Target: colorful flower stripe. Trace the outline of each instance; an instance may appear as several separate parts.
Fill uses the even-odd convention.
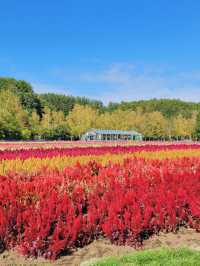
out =
[[[68,156],[58,156],[43,158],[32,157],[24,160],[18,159],[2,160],[0,163],[0,175],[5,175],[11,172],[16,173],[23,175],[25,174],[29,176],[34,175],[40,172],[50,172],[51,170],[55,170],[62,171],[65,167],[74,165],[78,162],[80,164],[86,164],[91,161],[95,161],[100,163],[104,166],[110,162],[117,163],[122,163],[124,159],[129,158],[134,158],[136,157],[148,159],[164,159],[168,158],[170,159],[174,158],[187,157],[200,157],[200,149],[194,149],[188,149],[180,150],[178,149],[174,150],[141,151],[137,151],[133,153],[119,153],[113,154],[109,153],[97,155]]]
[[[38,141],[8,142],[4,141],[0,142],[0,150],[4,151],[9,150],[22,150],[43,149],[62,148],[66,148],[87,147],[101,147],[106,145],[107,146],[113,147],[118,146],[130,146],[135,145],[146,146],[147,142],[141,141],[107,141],[106,143],[101,141],[91,141],[87,142],[83,141]],[[160,141],[150,141],[152,142],[148,142],[149,145],[165,145],[178,144],[178,145],[182,144],[186,144],[190,145],[192,143],[189,141],[182,141],[174,142],[164,141],[166,142]]]
[[[91,141],[87,142],[83,141],[32,141],[24,142],[26,141],[20,142],[6,142],[2,141],[1,143],[0,141],[0,150],[4,151],[9,150],[23,150],[42,149],[63,148],[84,147],[100,147],[105,145],[105,142],[97,141]],[[107,143],[106,141],[106,146],[124,146],[137,145],[139,141],[108,141]],[[142,145],[142,142],[139,143]]]
[[[191,149],[195,150],[200,148],[200,144],[173,144],[165,145],[167,144],[159,145],[145,144],[147,145],[124,146],[111,147],[107,146],[97,147],[89,147],[63,148],[40,149],[26,150],[4,151],[0,151],[0,160],[22,159],[23,160],[30,158],[47,158],[69,156],[95,155],[101,155],[109,153],[112,154],[130,153],[146,151],[151,152],[159,151],[164,150],[184,150]]]

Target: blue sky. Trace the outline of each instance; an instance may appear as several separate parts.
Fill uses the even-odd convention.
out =
[[[53,92],[83,96],[99,99],[106,103],[110,101],[133,100],[153,98],[180,98],[186,100],[200,101],[200,1],[196,0],[88,0],[36,0],[32,1],[22,0],[1,0],[0,5],[1,9],[0,16],[0,76],[8,76],[30,81],[37,92]]]

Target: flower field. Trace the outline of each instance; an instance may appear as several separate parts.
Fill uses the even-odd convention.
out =
[[[100,147],[105,144],[104,142],[98,141],[87,142],[83,141],[36,141],[18,142],[20,141],[6,142],[2,141],[1,143],[0,141],[0,150],[19,150],[38,149],[46,149],[51,148],[49,149],[56,148],[64,148],[83,147],[90,147],[91,145],[94,147]],[[129,146],[130,144],[134,145],[136,143],[133,141],[128,141],[111,142],[111,141],[106,143],[106,147],[107,146]]]
[[[76,146],[74,142],[67,144],[62,142],[58,143],[37,144],[13,143],[13,147],[10,143],[0,143],[0,251],[13,248],[25,255],[32,256],[41,256],[54,260],[64,253],[68,253],[76,247],[81,247],[100,237],[105,237],[115,244],[140,247],[145,239],[160,232],[175,232],[181,227],[189,227],[200,231],[200,145],[196,143],[148,143],[126,143],[118,145],[110,142],[108,146],[103,143],[90,144],[80,143]]]

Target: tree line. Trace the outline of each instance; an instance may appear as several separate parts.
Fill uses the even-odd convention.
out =
[[[35,93],[32,87],[28,82],[11,78],[0,78],[0,139],[77,139],[90,128],[135,130],[143,134],[144,138],[149,139],[200,139],[200,103],[186,102],[180,100],[162,99],[156,99],[116,103],[111,102],[106,106],[100,101],[90,99],[83,97],[78,97],[56,94],[52,93],[40,94]]]

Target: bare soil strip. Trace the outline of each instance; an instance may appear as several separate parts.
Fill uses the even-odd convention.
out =
[[[104,239],[95,241],[89,245],[74,252],[70,255],[61,257],[61,258],[54,262],[49,262],[44,259],[40,258],[36,259],[32,258],[26,258],[20,255],[15,251],[7,251],[1,254],[0,255],[0,265],[3,266],[48,266],[52,265],[59,266],[85,266],[96,259],[101,258],[107,256],[121,256],[131,252],[136,252],[135,248],[124,246],[126,247],[113,245],[108,241]],[[142,250],[147,249],[156,249],[162,247],[169,247],[173,248],[182,247],[187,247],[196,250],[200,251],[200,233],[198,233],[192,229],[187,229],[183,228],[177,233],[162,233],[158,236],[154,236],[144,241],[144,244]]]

